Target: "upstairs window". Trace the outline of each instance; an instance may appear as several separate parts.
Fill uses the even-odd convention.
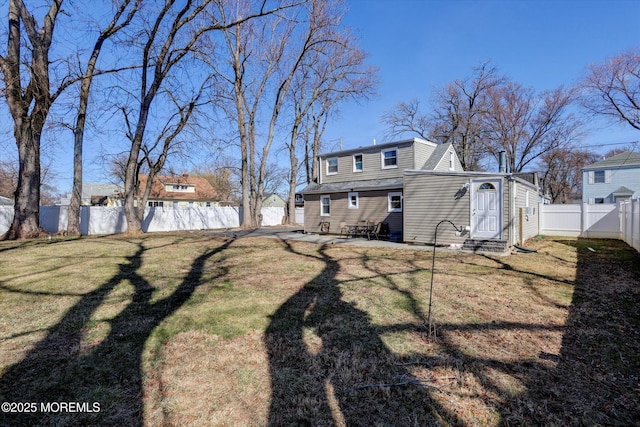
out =
[[[393,168],[398,168],[398,150],[394,148],[394,149],[383,150],[381,153],[382,161],[382,169]]]
[[[327,159],[326,164],[327,162],[327,175],[333,175],[338,173],[338,159],[336,158],[329,158],[331,159]]]
[[[605,171],[603,170],[601,171],[594,171],[594,183],[605,183]]]
[[[353,172],[362,172],[363,170],[363,155],[361,154],[355,154],[353,157]]]

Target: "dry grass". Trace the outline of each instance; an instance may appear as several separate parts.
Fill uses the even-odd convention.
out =
[[[262,238],[221,239],[192,234],[156,235],[135,238],[115,237],[0,243],[0,402],[99,402],[100,413],[68,413],[0,414],[0,425],[173,425],[178,426],[345,425],[630,425],[640,418],[640,256],[619,241],[542,239],[531,243],[539,253],[498,257],[438,251],[432,312],[437,327],[435,340],[425,329],[432,252],[337,245],[324,246]]]

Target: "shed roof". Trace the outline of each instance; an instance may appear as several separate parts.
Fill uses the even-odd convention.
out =
[[[598,162],[593,163],[584,167],[583,170],[606,169],[610,168],[633,167],[640,167],[640,153],[629,151],[624,152]]]

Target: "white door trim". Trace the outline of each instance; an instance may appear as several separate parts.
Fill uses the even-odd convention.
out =
[[[477,179],[471,180],[471,201],[470,208],[471,238],[484,239],[502,239],[503,231],[503,180],[500,178],[488,178],[486,179]],[[481,188],[485,184],[489,184],[483,187],[489,187],[493,186],[493,189]]]

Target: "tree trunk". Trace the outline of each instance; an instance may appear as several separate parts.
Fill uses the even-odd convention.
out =
[[[137,151],[135,148],[136,143],[134,143],[130,153],[129,161],[127,162],[125,175],[124,192],[124,212],[127,223],[127,234],[134,235],[142,234],[142,223],[136,211],[136,203],[138,188],[138,172],[137,161],[139,153],[139,146]],[[141,209],[144,213],[144,206],[137,206],[137,209]]]
[[[19,164],[18,185],[15,193],[14,208],[14,218],[11,226],[6,235],[9,239],[26,239],[40,236],[39,215],[40,187],[40,132],[34,132],[31,123],[23,123],[21,125],[17,123],[14,132],[18,148]]]
[[[67,233],[70,235],[80,236],[80,212],[82,188],[82,160],[83,142],[85,115],[81,113],[78,118],[74,132],[74,146],[73,181],[72,194],[68,211]]]

